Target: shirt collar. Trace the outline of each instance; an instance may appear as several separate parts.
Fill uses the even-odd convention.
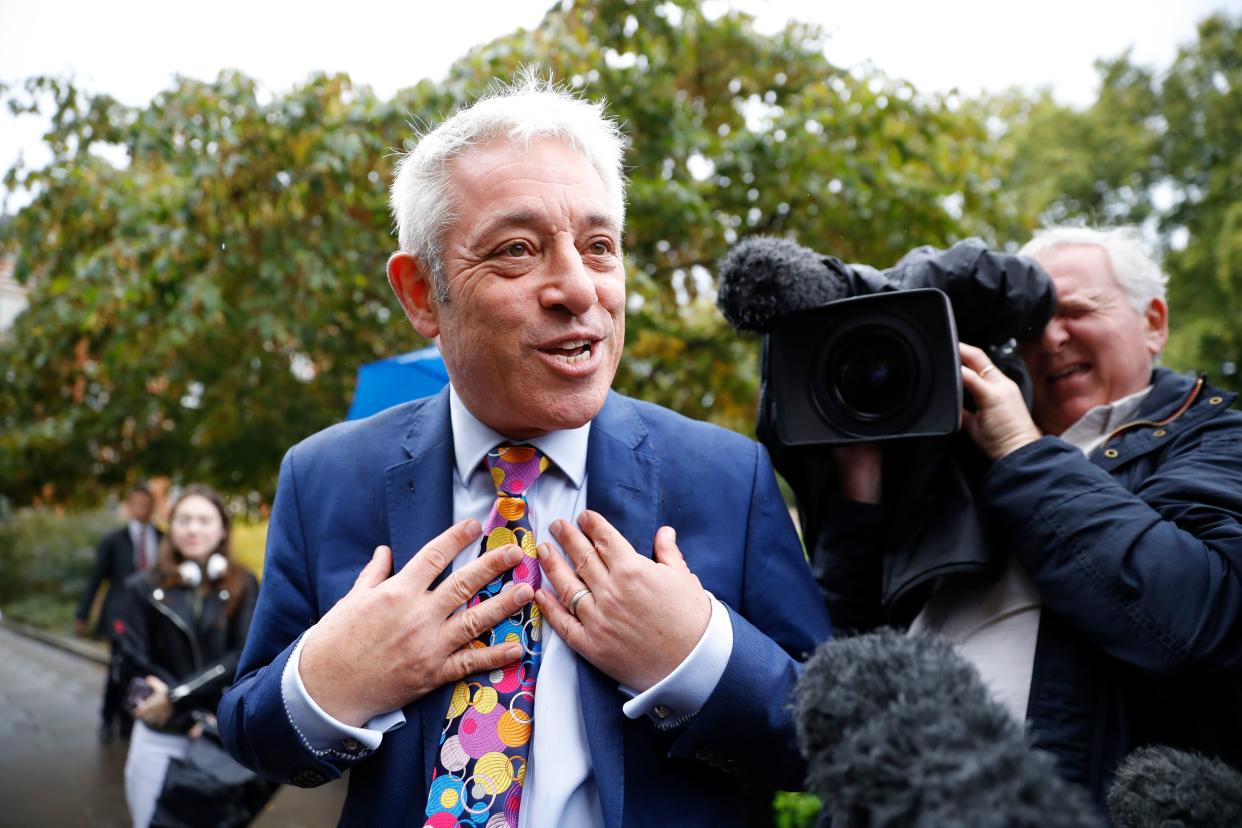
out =
[[[491,429],[471,413],[450,383],[449,393],[450,422],[453,435],[456,470],[463,484],[468,485],[472,474],[480,468],[487,453],[501,443],[514,441]],[[571,482],[574,488],[580,488],[585,478],[587,449],[590,427],[590,422],[575,429],[555,431],[521,442],[538,448]]]
[[[1108,404],[1097,406],[1091,409],[1061,434],[1061,439],[1080,448],[1098,441],[1134,418],[1142,404],[1153,389],[1150,385],[1139,391]]]

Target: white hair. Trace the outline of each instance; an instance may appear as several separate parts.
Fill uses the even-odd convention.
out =
[[[622,166],[626,140],[617,123],[605,114],[604,104],[586,101],[527,68],[511,83],[495,87],[475,103],[456,112],[437,127],[416,139],[416,146],[399,160],[390,193],[390,207],[397,226],[399,250],[415,255],[430,271],[436,300],[442,303],[448,298],[443,261],[443,236],[448,227],[460,217],[449,162],[476,147],[503,135],[512,144],[524,147],[540,137],[562,140],[588,160],[599,175],[619,227],[623,226],[625,207],[625,182]]]
[[[1071,226],[1056,226],[1037,231],[1034,237],[1021,248],[1019,255],[1036,258],[1056,249],[1072,246],[1092,246],[1103,250],[1115,277],[1126,294],[1133,309],[1140,315],[1145,314],[1153,299],[1166,300],[1167,277],[1155,260],[1148,255],[1141,241],[1138,229],[1130,226],[1097,229]]]

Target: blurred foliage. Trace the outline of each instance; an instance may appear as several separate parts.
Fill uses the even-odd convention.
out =
[[[1016,91],[979,100],[925,94],[871,69],[843,71],[824,58],[825,34],[798,22],[773,35],[761,34],[743,12],[707,14],[695,0],[578,0],[556,5],[535,31],[519,31],[470,50],[439,83],[423,81],[385,101],[343,76],[316,76],[286,93],[263,93],[251,79],[228,71],[210,83],[183,78],[145,107],[132,108],[58,78],[37,78],[3,91],[12,110],[50,114],[48,165],[9,170],[5,183],[32,190],[35,200],[0,228],[0,244],[17,255],[17,277],[31,289],[31,304],[0,347],[0,489],[14,501],[96,502],[103,491],[144,475],[200,480],[259,501],[270,497],[281,452],[346,412],[358,364],[423,345],[388,294],[383,265],[394,244],[385,198],[396,146],[520,68],[533,64],[592,98],[604,97],[632,140],[626,252],[629,283],[627,354],[615,383],[620,390],[741,431],[751,430],[757,380],[756,339],[733,335],[714,308],[716,260],[743,234],[780,234],[844,259],[888,266],[916,244],[946,245],[972,234],[998,245],[1018,245],[1040,222],[1144,223],[1167,256],[1175,330],[1166,358],[1174,367],[1216,369],[1241,362],[1238,295],[1242,287],[1242,154],[1242,23],[1224,16],[1209,17],[1166,73],[1133,64],[1128,54],[1102,63],[1096,103],[1080,111]]]
[[[267,521],[256,523],[241,521],[234,521],[231,528],[231,544],[232,558],[240,563],[261,579],[262,575],[268,525]]]
[[[104,510],[64,513],[48,509],[20,509],[0,517],[0,608],[6,616],[44,626],[70,629],[74,611],[89,577],[98,540],[119,524],[113,511]]]
[[[0,234],[18,256],[17,277],[31,288],[31,305],[0,348],[0,487],[17,501],[97,499],[101,491],[143,474],[200,480],[226,490],[271,494],[280,455],[290,444],[344,415],[358,364],[421,345],[388,295],[383,263],[394,246],[384,199],[395,148],[411,134],[408,123],[431,124],[525,64],[538,65],[591,97],[604,96],[631,138],[629,219],[625,241],[630,284],[627,354],[616,384],[620,390],[749,432],[757,383],[756,340],[732,335],[714,308],[714,263],[741,234],[784,234],[843,258],[889,265],[915,244],[943,245],[972,234],[994,242],[1035,220],[1004,192],[1002,159],[981,115],[952,98],[930,97],[874,71],[847,73],[825,61],[823,32],[798,23],[773,36],[758,33],[746,14],[706,15],[693,0],[583,0],[555,7],[536,31],[519,31],[470,51],[439,85],[424,81],[385,102],[342,76],[318,76],[285,94],[265,95],[245,76],[226,71],[211,83],[183,78],[144,108],[130,108],[56,78],[37,78],[8,93],[11,109],[51,113],[51,162],[39,169],[14,168],[5,180],[36,195]]]
[[[322,77],[264,103],[250,79],[228,72],[211,84],[185,79],[140,111],[122,106],[105,95],[87,96],[64,81],[39,77],[25,85],[30,107],[53,100],[52,127],[46,138],[54,159],[42,170],[10,170],[7,181],[32,189],[36,198],[4,229],[5,242],[18,253],[16,276],[30,287],[31,308],[20,316],[0,354],[5,373],[0,399],[0,484],[22,503],[49,485],[54,499],[97,492],[140,474],[204,480],[227,490],[270,489],[280,455],[291,442],[339,418],[358,364],[406,346],[410,337],[392,315],[382,272],[389,245],[384,197],[390,143],[405,115],[340,77]],[[107,160],[117,146],[124,149],[124,164]]]
[[[1046,96],[1030,101],[1014,95],[989,103],[1003,124],[1002,152],[1012,160],[1009,188],[1017,199],[1039,209],[1045,222],[1082,221],[1093,224],[1139,223],[1153,236],[1170,277],[1171,335],[1164,361],[1180,370],[1207,370],[1219,384],[1242,391],[1237,369],[1242,359],[1242,155],[1242,17],[1219,14],[1200,22],[1197,41],[1183,46],[1166,72],[1135,65],[1128,55],[1098,63],[1102,86],[1093,105],[1081,111],[1059,107]]]
[[[811,828],[816,825],[822,806],[821,800],[813,794],[790,792],[777,792],[772,803],[774,828]]]

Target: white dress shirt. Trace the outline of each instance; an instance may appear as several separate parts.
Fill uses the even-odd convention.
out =
[[[910,627],[910,632],[934,631],[951,641],[958,652],[975,666],[994,697],[1019,722],[1025,721],[1029,697],[1042,603],[1037,587],[1014,555],[1010,555],[1003,575],[993,583],[981,585],[950,579],[936,589]],[[1110,404],[1093,407],[1059,436],[1088,456],[1115,430],[1133,418],[1151,390],[1149,387]]]
[[[603,822],[580,703],[577,677],[578,657],[545,621],[542,628],[544,645],[535,699],[534,730],[518,828],[567,825],[602,828]],[[672,727],[696,713],[711,694],[724,671],[732,651],[732,628],[725,610],[713,596],[711,620],[702,638],[683,663],[657,685],[638,695],[619,687],[618,701],[633,695],[621,708],[630,719],[650,714],[657,727]],[[577,429],[554,432],[526,441],[544,453],[552,463],[527,493],[535,537],[560,551],[548,528],[555,518],[574,519],[586,506],[586,460],[590,423]],[[484,522],[497,494],[483,463],[488,452],[507,439],[474,418],[450,386],[450,414],[454,443],[453,522],[471,518]],[[356,729],[326,715],[306,692],[298,671],[301,640],[282,674],[282,693],[291,722],[311,751],[326,753],[351,738],[373,750],[379,748],[384,733],[405,723],[401,709],[378,716]],[[480,550],[477,542],[462,550],[452,563],[455,569],[474,560]]]
[[[135,572],[150,568],[156,560],[158,541],[154,527],[149,523],[143,523],[132,519],[127,522],[128,529],[133,546],[134,564]],[[140,549],[146,556],[140,558]]]

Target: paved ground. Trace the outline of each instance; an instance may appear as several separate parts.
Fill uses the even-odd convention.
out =
[[[0,827],[17,828],[28,826],[88,826],[92,828],[123,828],[130,824],[125,802],[122,777],[126,750],[124,743],[102,746],[96,741],[97,709],[105,668],[94,660],[18,634],[0,626]],[[344,795],[344,784],[337,782],[310,791],[287,787],[281,789],[254,825],[264,828],[317,828],[335,825]]]

